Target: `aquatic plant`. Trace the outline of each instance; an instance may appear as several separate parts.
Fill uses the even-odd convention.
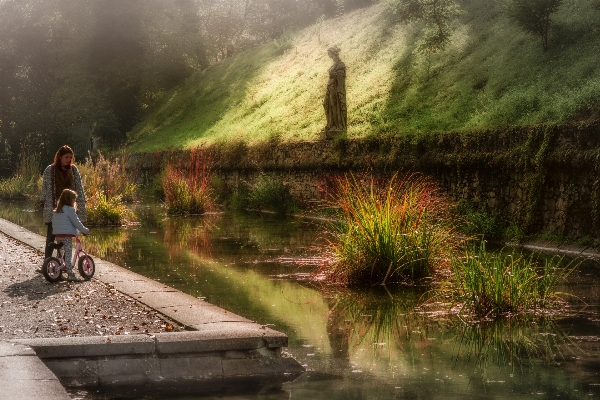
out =
[[[164,194],[164,200],[169,214],[201,214],[214,207],[214,199],[211,187],[212,154],[206,150],[201,148],[191,149],[186,159],[174,161],[167,163],[162,183]]]
[[[447,295],[455,302],[461,304],[461,311],[468,310],[478,317],[499,316],[503,314],[519,312],[551,307],[564,301],[557,289],[579,264],[576,260],[566,262],[562,256],[541,259],[534,252],[528,255],[514,251],[508,253],[502,252],[488,252],[485,247],[485,241],[481,241],[479,246],[470,246],[462,257],[452,256],[451,261],[453,275],[449,283],[440,289],[441,293]]]
[[[86,225],[95,226],[117,226],[126,225],[135,222],[136,218],[133,212],[122,200],[121,196],[114,196],[109,198],[102,192],[96,192],[91,196],[87,196],[86,211],[87,209],[87,221]]]
[[[448,209],[448,204],[438,192],[436,186],[424,177],[419,175],[395,176],[388,180],[377,181],[373,176],[360,178],[350,175],[338,179],[333,193],[334,203],[340,210],[336,220],[332,225],[333,238],[331,247],[335,260],[326,272],[331,280],[350,285],[369,284],[384,284],[392,280],[423,278],[431,275],[435,269],[445,264],[450,254],[459,243],[454,231]]]
[[[135,214],[125,203],[132,200],[136,197],[137,187],[132,174],[126,168],[126,157],[124,153],[119,157],[107,159],[99,152],[94,160],[91,155],[87,157],[85,163],[79,167],[86,195],[87,224],[94,226],[115,226],[124,225],[136,221]]]
[[[20,156],[16,169],[11,177],[0,180],[0,198],[8,199],[32,197],[39,195],[40,188],[38,186],[38,181],[40,177],[40,164],[39,157],[36,153],[23,152]]]

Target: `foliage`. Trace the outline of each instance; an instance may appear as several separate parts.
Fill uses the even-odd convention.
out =
[[[530,33],[540,36],[544,51],[548,51],[548,35],[551,24],[551,15],[557,12],[564,0],[511,0],[508,11],[511,18],[524,30]]]
[[[537,43],[530,40],[529,34],[515,27],[498,2],[476,1],[460,2],[463,13],[456,17],[452,39],[446,49],[434,54],[416,53],[420,38],[419,23],[401,27],[390,23],[387,8],[379,4],[324,23],[317,32],[314,26],[299,32],[280,47],[274,42],[237,55],[190,77],[185,85],[168,93],[128,135],[132,151],[151,151],[168,148],[188,148],[201,144],[246,142],[250,144],[266,141],[278,134],[283,142],[315,139],[324,122],[321,102],[331,60],[326,55],[326,47],[336,43],[341,49],[340,57],[348,67],[347,92],[349,124],[348,138],[393,135],[418,140],[444,132],[480,134],[489,130],[505,130],[511,127],[595,120],[600,113],[600,79],[597,74],[600,45],[594,33],[600,22],[600,15],[589,1],[564,0],[563,5],[553,16],[554,27],[561,32],[553,39],[556,45],[543,54],[536,50]]]
[[[558,293],[557,289],[578,265],[574,260],[565,264],[564,258],[553,257],[541,260],[533,253],[527,255],[515,252],[505,253],[489,253],[485,247],[485,241],[481,241],[479,246],[471,246],[465,253],[463,257],[453,256],[452,261],[453,276],[449,286],[442,289],[442,294],[448,294],[453,301],[463,304],[461,310],[471,311],[478,317],[496,317],[509,313],[515,313],[550,307],[563,300]]]
[[[262,210],[269,210],[281,214],[287,213],[295,208],[295,202],[290,192],[289,186],[281,180],[269,175],[261,173],[247,191],[246,208]]]
[[[477,208],[473,205],[463,201],[459,203],[458,210],[459,215],[462,217],[457,227],[460,231],[468,235],[480,235],[487,238],[497,239],[503,237],[504,233],[505,224],[499,216],[491,215],[485,211]]]
[[[87,197],[94,197],[97,193],[101,193],[108,199],[119,197],[123,201],[132,202],[135,198],[138,190],[132,171],[127,169],[127,153],[122,153],[120,157],[115,157],[111,159],[107,159],[99,152],[95,160],[92,156],[88,156],[85,163],[79,167]]]
[[[172,161],[166,165],[164,177],[162,182],[164,195],[165,204],[169,213],[174,214],[200,214],[209,210],[214,207],[214,202],[211,185],[212,154],[201,148],[197,148],[190,151],[187,160],[180,159]]]
[[[22,153],[19,160],[17,167],[12,176],[8,178],[0,180],[0,198],[10,199],[17,198],[38,196],[40,189],[38,183],[40,176],[39,166],[40,166],[38,154],[33,153]]]
[[[137,186],[130,171],[126,169],[126,153],[111,160],[106,158],[99,152],[95,161],[90,155],[84,164],[79,167],[86,196],[87,221],[88,225],[104,226],[109,225],[124,225],[135,221],[135,214],[123,203],[133,201],[137,193]]]
[[[449,254],[458,245],[448,212],[448,204],[437,192],[437,188],[425,178],[412,175],[401,177],[395,176],[387,181],[378,181],[371,177],[358,178],[351,176],[338,179],[333,200],[340,209],[339,222],[333,224],[332,229],[334,237],[331,246],[336,259],[328,273],[332,280],[352,285],[363,284],[385,284],[388,280],[411,279],[429,276],[443,265]]]
[[[424,37],[417,48],[421,51],[430,52],[438,52],[444,50],[450,42],[452,33],[449,23],[459,14],[459,6],[454,0],[391,0],[389,3],[393,11],[401,21],[411,22],[424,21],[426,24]]]

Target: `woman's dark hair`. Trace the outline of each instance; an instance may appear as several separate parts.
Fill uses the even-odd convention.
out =
[[[67,145],[63,145],[65,146],[60,147],[56,154],[55,153],[54,161],[53,165],[57,168],[61,166],[60,163],[60,158],[64,155],[69,153],[73,155],[73,158],[71,162],[72,164],[74,161],[74,153],[72,149]]]

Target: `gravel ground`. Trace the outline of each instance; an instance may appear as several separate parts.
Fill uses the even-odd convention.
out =
[[[169,320],[154,310],[94,279],[89,281],[48,283],[36,270],[43,264],[43,254],[24,244],[0,233],[0,339],[114,335],[167,332],[182,330],[181,326]]]

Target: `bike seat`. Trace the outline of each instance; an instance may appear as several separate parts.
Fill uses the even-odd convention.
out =
[[[62,242],[58,243],[52,242],[50,243],[46,246],[56,250],[61,249],[63,247],[64,243]]]

